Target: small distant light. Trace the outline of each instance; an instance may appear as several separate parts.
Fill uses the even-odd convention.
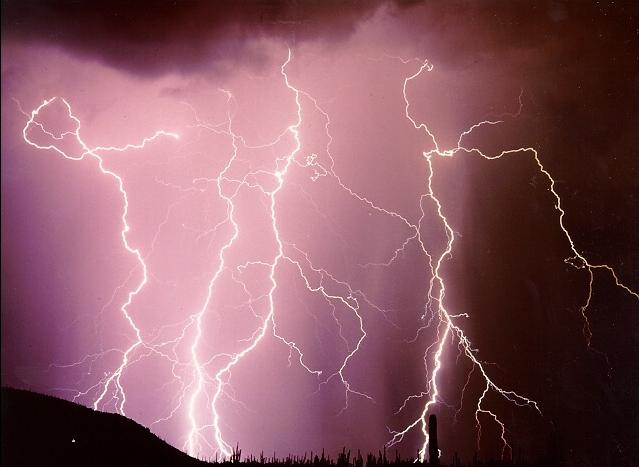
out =
[[[75,443],[76,441],[73,437],[71,441],[73,443]]]

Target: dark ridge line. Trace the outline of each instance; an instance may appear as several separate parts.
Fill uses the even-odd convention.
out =
[[[242,464],[248,467],[259,466],[352,467],[378,467],[382,466],[407,467],[417,464],[425,466],[456,467],[516,467],[576,465],[548,456],[543,462],[531,463],[519,456],[516,462],[508,461],[487,461],[479,459],[476,453],[472,463],[463,464],[458,455],[454,454],[452,464],[419,462],[414,458],[402,459],[398,450],[389,458],[385,447],[376,454],[370,453],[363,456],[359,450],[353,455],[345,446],[335,459],[323,452],[287,456],[279,459],[274,453],[272,457],[266,457],[263,453],[242,458],[242,451],[237,444],[229,459],[213,458],[193,458],[167,443],[147,428],[122,415],[97,411],[79,404],[52,396],[21,389],[2,387],[0,392],[1,412],[1,429],[0,457],[2,467],[77,466],[108,467],[122,466],[143,467],[168,467]]]

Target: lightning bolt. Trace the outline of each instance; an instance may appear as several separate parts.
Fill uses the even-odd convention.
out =
[[[226,120],[220,123],[208,123],[200,119],[193,106],[185,104],[193,113],[195,123],[188,128],[207,131],[228,138],[230,149],[226,163],[214,177],[193,179],[187,187],[156,179],[158,183],[184,196],[168,206],[164,220],[159,225],[146,255],[129,243],[129,199],[123,178],[115,172],[106,168],[101,154],[141,149],[161,138],[179,139],[176,133],[159,130],[135,144],[90,147],[80,138],[81,122],[64,98],[47,99],[30,113],[22,112],[28,120],[22,133],[25,142],[36,149],[52,151],[68,160],[79,161],[88,157],[96,161],[101,174],[115,180],[122,200],[120,237],[123,247],[137,263],[98,314],[111,305],[138,270],[142,277],[127,293],[120,310],[135,338],[126,349],[111,348],[87,355],[77,362],[52,367],[65,368],[89,364],[89,375],[96,360],[112,354],[119,355],[119,364],[87,389],[75,392],[73,400],[93,395],[92,408],[104,410],[113,402],[117,412],[126,415],[127,397],[122,377],[132,365],[154,354],[171,363],[171,384],[177,382],[179,389],[169,412],[152,422],[151,426],[168,421],[184,410],[188,428],[184,437],[184,449],[193,456],[201,456],[206,447],[228,459],[233,450],[223,433],[221,409],[223,398],[242,404],[234,396],[231,384],[233,370],[268,337],[289,348],[288,364],[295,362],[317,381],[317,391],[334,381],[343,388],[344,403],[336,416],[348,410],[350,397],[358,397],[375,404],[372,396],[349,381],[348,370],[368,336],[364,310],[380,313],[390,325],[395,326],[387,311],[369,299],[366,293],[320,265],[301,247],[287,240],[281,232],[282,218],[281,196],[283,188],[296,186],[320,216],[329,221],[308,193],[291,179],[291,172],[301,171],[311,180],[341,191],[368,211],[399,225],[407,234],[386,260],[360,264],[361,268],[390,267],[413,242],[418,245],[430,277],[424,299],[423,324],[408,343],[415,343],[423,331],[434,326],[437,338],[425,350],[423,356],[427,387],[418,394],[408,395],[396,413],[406,410],[411,400],[426,400],[418,415],[400,430],[392,430],[388,446],[397,445],[412,429],[420,429],[424,439],[417,460],[424,461],[428,449],[427,417],[436,404],[443,402],[438,378],[445,363],[445,342],[457,342],[458,358],[466,358],[472,366],[462,390],[458,413],[461,409],[465,392],[473,376],[483,379],[483,390],[475,405],[478,449],[481,438],[481,417],[491,418],[501,432],[502,458],[512,454],[506,426],[485,399],[490,392],[519,407],[527,407],[541,414],[539,402],[496,384],[458,320],[470,318],[467,313],[450,311],[446,304],[446,283],[443,272],[445,261],[453,255],[456,234],[446,215],[446,210],[432,184],[436,175],[433,160],[438,157],[455,157],[460,154],[475,155],[491,161],[513,155],[527,155],[533,158],[555,200],[554,208],[558,213],[558,224],[566,239],[570,254],[564,262],[579,270],[585,270],[589,279],[586,297],[580,308],[587,347],[591,348],[592,333],[587,312],[592,297],[595,272],[601,270],[611,275],[617,287],[639,299],[638,294],[622,283],[611,265],[591,263],[577,248],[564,222],[565,212],[553,178],[543,165],[537,151],[530,147],[510,149],[492,155],[464,145],[465,138],[484,127],[498,125],[522,112],[522,91],[517,112],[478,122],[461,132],[454,147],[443,149],[428,126],[412,118],[407,89],[411,83],[434,69],[428,61],[399,59],[405,65],[418,64],[417,70],[403,79],[404,118],[416,131],[423,132],[432,143],[433,149],[421,152],[427,172],[424,190],[417,201],[421,214],[416,221],[401,213],[384,207],[376,200],[351,188],[337,172],[332,150],[331,119],[318,100],[308,92],[294,85],[287,70],[293,56],[291,49],[279,69],[282,81],[296,106],[289,124],[271,141],[251,145],[234,127],[234,95],[230,90],[220,89],[226,97]],[[208,276],[202,303],[182,321],[161,326],[153,335],[145,338],[130,309],[136,298],[153,276],[147,264],[163,226],[167,224],[174,209],[188,195],[207,192],[212,186],[225,207],[223,218],[209,229],[194,230],[198,242],[210,236],[208,248],[212,248],[214,235],[222,230],[226,232]],[[304,290],[322,299],[326,303],[345,350],[335,366],[329,370],[312,367],[302,345],[279,330],[276,292],[285,285],[278,280],[284,265],[294,269]],[[227,274],[247,298],[239,307],[247,307],[258,323],[248,337],[239,340],[240,350],[209,355],[204,344],[205,320],[210,313],[221,281]],[[268,256],[235,263],[230,255],[244,231],[237,214],[239,194],[246,190],[257,193],[267,214],[275,248]],[[315,112],[323,117],[326,146],[321,154],[306,154],[302,133],[305,112]],[[71,130],[54,133],[40,120],[40,113],[55,102],[61,102],[74,126]],[[430,251],[422,232],[428,203],[434,209],[446,240],[440,251]],[[238,167],[246,162],[240,155],[245,150],[269,148],[278,155],[265,166],[250,167],[241,175],[236,174]],[[266,276],[267,288],[260,294],[255,293],[242,277],[249,270],[259,270]],[[356,324],[357,336],[352,342],[343,335],[343,325],[337,314],[338,307],[350,313]],[[51,144],[37,144],[31,136],[34,130],[50,139]],[[76,154],[61,148],[71,139],[80,149]],[[203,418],[197,408],[206,400],[208,411]],[[185,360],[177,350],[186,343],[188,350]],[[266,302],[266,312],[259,313],[255,304]],[[177,328],[174,338],[164,338],[164,333]],[[290,144],[290,149],[281,151],[280,143]]]
[[[303,122],[302,111],[302,96],[311,101],[315,109],[325,116],[329,150],[332,138],[328,132],[329,118],[312,96],[291,84],[286,68],[293,56],[289,48],[287,59],[279,69],[286,87],[294,96],[297,118],[273,142],[262,145],[250,145],[233,131],[231,114],[227,130],[233,141],[233,156],[218,178],[218,190],[229,206],[229,218],[234,227],[234,234],[220,251],[219,266],[209,285],[209,292],[203,307],[195,317],[198,328],[198,332],[192,348],[193,364],[197,370],[197,386],[192,396],[189,411],[191,426],[188,443],[188,452],[195,456],[197,452],[196,439],[202,428],[195,419],[195,403],[203,388],[204,372],[197,356],[197,348],[201,335],[201,318],[209,306],[215,284],[225,267],[223,255],[225,250],[231,247],[239,234],[239,227],[232,217],[234,210],[233,199],[241,187],[258,190],[267,197],[271,228],[276,242],[275,256],[269,262],[253,261],[235,267],[240,272],[249,267],[261,267],[267,269],[270,286],[267,296],[268,312],[243,349],[229,356],[228,362],[214,374],[215,388],[210,404],[213,415],[212,427],[217,451],[228,457],[232,452],[232,447],[223,438],[220,426],[220,416],[217,407],[234,367],[240,363],[244,357],[254,350],[265,337],[270,327],[272,336],[289,348],[289,365],[295,352],[298,356],[298,363],[310,374],[320,379],[323,370],[312,369],[305,363],[303,350],[294,342],[281,335],[277,328],[275,294],[278,287],[277,272],[283,261],[295,266],[308,291],[322,296],[332,308],[335,321],[335,302],[340,303],[355,314],[359,324],[360,337],[350,352],[345,356],[337,370],[319,383],[318,389],[337,377],[345,389],[345,402],[338,415],[348,408],[349,395],[355,395],[373,401],[372,397],[362,391],[354,390],[344,374],[349,362],[359,350],[366,336],[363,319],[360,313],[360,300],[377,309],[383,311],[371,302],[362,291],[353,289],[348,283],[339,280],[326,270],[313,266],[308,254],[293,244],[284,241],[279,230],[278,205],[278,196],[285,184],[289,172],[293,166],[320,168],[323,176],[329,173],[338,180],[341,187],[360,200],[370,205],[374,205],[348,188],[339,179],[332,169],[328,170],[316,163],[311,155],[301,162],[296,159],[302,148],[300,129]],[[271,147],[280,142],[288,134],[295,144],[290,152],[275,160],[275,169],[249,172],[243,179],[226,178],[226,173],[237,156],[240,145],[249,148]],[[222,178],[238,185],[232,196],[223,196],[219,182]],[[267,175],[275,180],[274,188],[269,188],[250,179],[258,174]],[[326,280],[347,290],[345,295],[329,292]],[[308,275],[309,271],[322,276],[319,284],[314,286]],[[303,258],[304,264],[285,251],[290,250]],[[393,214],[376,206],[375,210]],[[246,294],[251,298],[246,287],[242,282]],[[337,321],[341,338],[341,325]],[[200,122],[206,128],[214,128]],[[318,176],[316,172],[312,179]]]
[[[435,205],[437,214],[446,232],[447,244],[435,262],[435,266],[429,261],[432,280],[429,288],[427,309],[433,296],[433,290],[437,290],[435,297],[438,318],[436,343],[427,348],[423,360],[427,362],[429,352],[434,347],[434,369],[428,372],[427,391],[416,395],[410,395],[403,403],[398,412],[404,408],[409,400],[429,396],[419,417],[400,431],[391,431],[392,438],[386,445],[391,446],[399,443],[409,431],[419,425],[425,440],[419,452],[419,461],[424,462],[429,442],[427,428],[427,416],[434,405],[441,401],[437,378],[443,363],[444,344],[450,335],[457,339],[460,350],[473,364],[462,391],[462,399],[473,372],[478,369],[484,383],[484,389],[476,404],[475,416],[477,427],[477,444],[478,450],[481,437],[481,429],[480,414],[486,414],[498,425],[501,432],[502,450],[502,460],[507,450],[512,454],[512,450],[506,438],[506,426],[494,412],[484,407],[485,398],[489,391],[493,391],[515,405],[531,407],[541,414],[538,403],[511,390],[506,390],[497,385],[490,377],[483,363],[476,356],[478,350],[474,348],[461,327],[455,324],[454,319],[468,314],[452,315],[445,306],[446,287],[441,270],[444,260],[452,255],[455,233],[445,216],[442,204],[433,189],[432,181],[434,176],[432,157],[453,157],[460,153],[474,154],[488,160],[494,160],[511,155],[525,153],[531,154],[541,174],[545,176],[549,184],[549,190],[555,199],[554,209],[559,212],[558,223],[568,243],[572,255],[565,259],[566,263],[578,269],[586,269],[589,276],[588,289],[585,302],[579,309],[584,321],[584,334],[588,348],[591,348],[592,333],[586,311],[591,301],[593,290],[594,270],[603,269],[611,274],[617,286],[638,299],[639,295],[621,282],[612,267],[606,264],[592,264],[578,251],[571,235],[564,223],[565,212],[562,206],[560,197],[555,188],[555,180],[541,162],[538,152],[533,148],[527,147],[505,150],[495,155],[488,155],[476,148],[468,148],[463,145],[463,139],[481,127],[501,124],[504,120],[487,120],[476,123],[461,133],[454,148],[442,149],[433,133],[426,124],[416,122],[410,113],[410,102],[407,95],[407,88],[410,82],[420,77],[424,71],[431,72],[434,67],[427,61],[421,61],[418,70],[404,79],[402,93],[405,106],[404,116],[415,130],[423,131],[433,143],[434,148],[423,153],[428,169],[428,187],[426,195]],[[518,117],[522,110],[522,92],[519,97],[519,109],[515,114],[506,114],[511,117]],[[389,261],[396,259],[398,251],[404,248],[414,237],[409,237]],[[404,65],[413,61],[400,59]],[[423,248],[423,243],[421,247],[430,260],[431,256]],[[419,203],[423,214],[422,196]],[[430,326],[430,321],[425,327]]]
[[[136,258],[139,267],[142,271],[142,279],[134,289],[128,292],[127,299],[119,308],[135,334],[135,342],[124,351],[120,365],[102,383],[102,390],[93,404],[93,408],[97,410],[112,386],[115,392],[114,397],[118,399],[117,408],[120,414],[125,415],[126,393],[121,383],[121,378],[135,350],[144,344],[140,330],[130,313],[129,309],[133,301],[148,281],[148,269],[140,250],[130,245],[127,238],[127,234],[131,228],[127,219],[129,208],[129,201],[123,179],[116,173],[104,167],[104,159],[98,153],[111,151],[123,152],[133,149],[141,149],[161,136],[170,137],[178,140],[178,134],[160,130],[155,132],[152,136],[144,138],[140,143],[121,146],[98,146],[91,149],[80,137],[81,122],[73,113],[70,105],[66,99],[61,100],[66,109],[68,118],[74,123],[75,129],[57,135],[47,130],[43,124],[37,120],[39,113],[59,98],[55,97],[44,101],[36,109],[32,111],[22,133],[24,141],[28,144],[40,150],[52,150],[66,159],[79,161],[88,156],[96,160],[101,173],[110,177],[115,180],[123,201],[123,207],[121,217],[122,228],[120,234],[122,243],[125,249]],[[56,142],[45,146],[35,143],[29,136],[30,130],[36,126],[45,134]],[[55,144],[72,137],[79,145],[82,151],[79,155],[69,154]]]

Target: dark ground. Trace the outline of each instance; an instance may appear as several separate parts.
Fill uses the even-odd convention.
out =
[[[302,465],[311,467],[372,467],[388,465],[402,467],[414,466],[414,459],[401,459],[398,454],[381,452],[364,456],[345,450],[334,459],[319,453],[295,457],[278,458],[266,456],[241,458],[241,450],[236,448],[233,457],[226,462],[208,463],[194,459],[155,436],[148,429],[121,415],[94,411],[86,407],[53,397],[28,391],[2,387],[1,392],[1,463],[2,467],[59,466],[130,466],[143,467],[225,465],[240,463],[247,466],[279,465],[290,466]],[[515,462],[487,462],[476,459],[470,464],[476,467],[507,466],[569,466],[578,465],[567,459],[550,456],[532,463],[517,458]],[[464,465],[454,456],[452,466],[457,467]]]
[[[147,429],[120,415],[99,412],[67,401],[44,395],[16,389],[2,388],[1,398],[2,416],[1,466],[54,466],[194,466],[206,464],[190,457],[159,439]]]

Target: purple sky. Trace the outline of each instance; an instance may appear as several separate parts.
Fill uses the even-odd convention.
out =
[[[573,3],[305,3],[185,4],[157,3],[153,11],[112,1],[95,8],[73,4],[3,2],[2,80],[2,384],[48,393],[107,411],[121,411],[177,447],[203,457],[238,441],[245,453],[302,453],[309,450],[378,449],[420,418],[425,405],[439,417],[439,442],[446,462],[455,451],[467,459],[478,449],[483,458],[512,455],[501,438],[533,460],[553,449],[597,465],[637,459],[639,326],[637,241],[637,18],[632,3],[609,8]],[[136,145],[160,129],[180,136],[158,136],[140,149],[83,153],[63,97],[81,122],[80,137],[88,148]],[[419,422],[394,447],[411,456],[425,443]],[[43,107],[23,137],[32,110],[56,95],[60,98]],[[124,199],[119,178],[128,201],[126,243],[122,239]],[[481,121],[500,122],[475,128],[458,146],[459,135]],[[502,150],[532,148],[489,161]],[[68,156],[34,146],[54,145]]]

